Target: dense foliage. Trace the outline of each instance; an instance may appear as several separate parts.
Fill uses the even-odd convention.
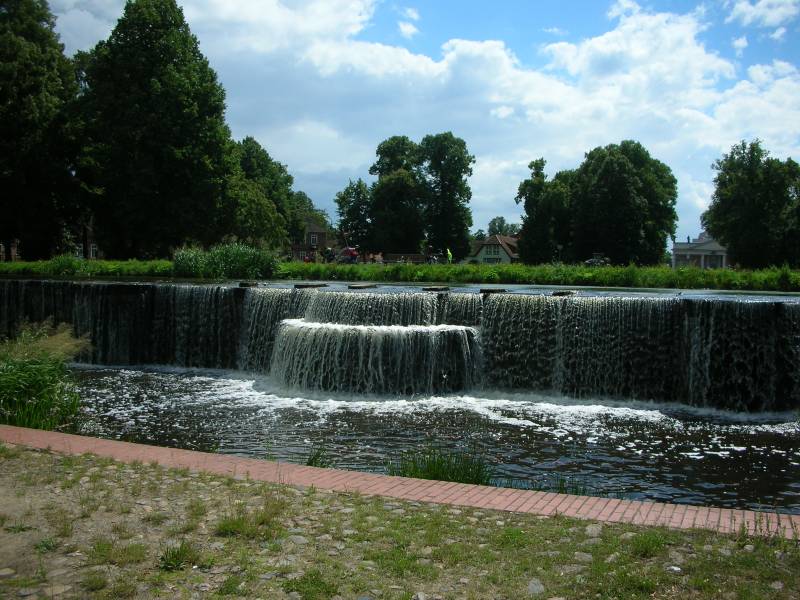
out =
[[[18,426],[45,429],[59,429],[71,427],[79,407],[79,397],[65,362],[73,358],[88,347],[88,341],[83,338],[75,338],[66,324],[55,328],[47,324],[24,327],[15,339],[0,341],[0,423]]]
[[[340,230],[349,243],[359,245],[368,250],[395,253],[418,253],[425,247],[436,252],[444,252],[449,248],[457,261],[469,253],[469,230],[472,220],[469,202],[472,194],[466,179],[472,174],[473,155],[469,155],[465,141],[449,132],[437,134],[425,136],[419,144],[404,136],[394,136],[381,142],[376,151],[376,161],[368,171],[379,178],[369,189],[363,181],[352,182],[336,196],[337,210],[340,221]]]
[[[77,90],[75,74],[54,30],[54,20],[45,0],[1,0],[0,5],[0,191],[0,241],[4,241],[8,250],[10,240],[20,238],[25,240],[21,250],[32,259],[49,256],[60,247],[67,223],[76,218],[76,190],[71,171],[75,160],[74,136],[67,116],[69,107]]]
[[[316,209],[308,196],[291,188],[293,181],[285,166],[272,160],[252,137],[234,143],[225,120],[225,94],[175,0],[130,0],[110,36],[88,52],[80,52],[71,60],[65,57],[54,28],[54,18],[44,0],[12,0],[0,3],[0,65],[3,82],[0,92],[0,184],[4,188],[0,240],[10,249],[12,240],[19,239],[21,256],[32,260],[71,250],[80,242],[87,250],[93,236],[106,256],[124,258],[167,257],[175,248],[188,244],[207,246],[224,241],[239,241],[262,248],[285,247],[289,241],[301,242],[308,221],[328,225],[326,215]]]
[[[344,264],[287,262],[278,264],[271,275],[248,275],[254,271],[249,262],[229,260],[228,264],[244,264],[243,269],[224,272],[207,267],[204,256],[209,253],[194,249],[176,252],[177,261],[83,261],[69,256],[34,262],[0,263],[0,275],[88,278],[143,277],[152,278],[180,277],[187,278],[242,278],[306,280],[398,282],[432,282],[474,284],[493,283],[630,288],[704,289],[762,291],[785,291],[800,292],[800,271],[775,267],[759,270],[703,269],[691,267],[672,269],[666,266],[648,267],[624,266],[591,267],[559,264],[525,265],[521,264],[491,265]],[[258,251],[263,258],[254,258],[253,265],[268,264],[270,253]]]
[[[576,170],[558,172],[550,181],[544,173],[545,159],[539,159],[530,163],[531,177],[520,184],[516,200],[523,203],[525,211],[521,233],[520,250],[521,259],[527,263],[549,262],[554,260],[583,261],[599,253],[615,264],[657,264],[663,261],[667,239],[674,236],[677,217],[675,206],[677,195],[677,182],[668,166],[653,158],[642,145],[634,141],[626,141],[591,150]]]
[[[515,223],[508,223],[503,216],[498,216],[491,219],[488,224],[487,232],[484,236],[492,236],[496,235],[509,236],[519,235],[520,225]],[[478,233],[483,233],[482,229],[477,231],[474,239],[478,239]]]
[[[389,475],[431,480],[455,482],[479,485],[491,485],[494,476],[493,469],[484,455],[476,449],[450,450],[430,446],[425,448],[404,453],[395,461],[389,464],[387,470]]]
[[[277,261],[272,252],[235,243],[214,246],[209,251],[193,248],[183,248],[176,251],[174,259],[174,275],[178,277],[217,279],[241,278],[250,279],[270,279],[276,271]]]
[[[716,171],[715,188],[711,204],[702,217],[703,227],[716,239],[727,247],[731,263],[750,268],[756,268],[786,263],[795,267],[800,266],[800,165],[789,157],[784,162],[770,156],[758,139],[748,144],[743,141],[733,146],[730,152],[714,163],[713,167]]]

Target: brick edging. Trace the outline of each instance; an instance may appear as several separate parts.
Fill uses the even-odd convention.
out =
[[[416,479],[352,471],[312,467],[264,460],[147,445],[10,426],[0,424],[0,441],[65,454],[81,454],[90,453],[128,463],[139,461],[145,463],[155,462],[168,468],[182,468],[214,474],[303,487],[313,486],[319,489],[340,492],[354,492],[396,499],[550,516],[557,513],[580,519],[650,526],[664,526],[677,529],[703,529],[733,534],[744,528],[751,534],[800,539],[800,516],[755,511],[587,497],[528,490],[521,490]]]

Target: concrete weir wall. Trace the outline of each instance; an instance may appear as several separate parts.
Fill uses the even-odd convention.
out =
[[[800,407],[800,302],[659,296],[566,296],[511,294],[342,292],[186,284],[0,280],[0,332],[9,335],[25,320],[33,322],[51,319],[72,324],[77,334],[91,336],[92,348],[82,361],[113,365],[163,364],[190,367],[238,369],[272,374],[287,385],[307,389],[388,394],[418,394],[461,391],[480,386],[496,389],[541,390],[582,397],[600,396],[674,402],[744,411],[786,410]]]

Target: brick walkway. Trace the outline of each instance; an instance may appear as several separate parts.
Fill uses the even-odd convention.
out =
[[[375,495],[407,500],[544,515],[560,514],[581,519],[642,525],[659,525],[683,529],[699,528],[728,533],[739,532],[744,525],[751,534],[781,535],[791,539],[800,539],[800,515],[794,515],[581,496],[433,481],[348,471],[310,467],[285,463],[145,445],[0,425],[0,441],[66,454],[90,453],[124,462],[155,462],[169,468],[184,468],[216,474],[304,487],[314,485],[317,489]]]

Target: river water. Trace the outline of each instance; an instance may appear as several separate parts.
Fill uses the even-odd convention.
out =
[[[74,365],[84,403],[81,433],[138,442],[303,463],[314,448],[325,448],[335,467],[384,473],[388,462],[403,452],[431,445],[452,449],[475,448],[490,461],[499,480],[533,488],[557,488],[627,498],[800,513],[800,425],[796,412],[749,414],[692,407],[673,403],[659,403],[478,389],[459,394],[406,396],[374,396],[286,390],[269,376],[233,371],[154,367],[110,367]]]

